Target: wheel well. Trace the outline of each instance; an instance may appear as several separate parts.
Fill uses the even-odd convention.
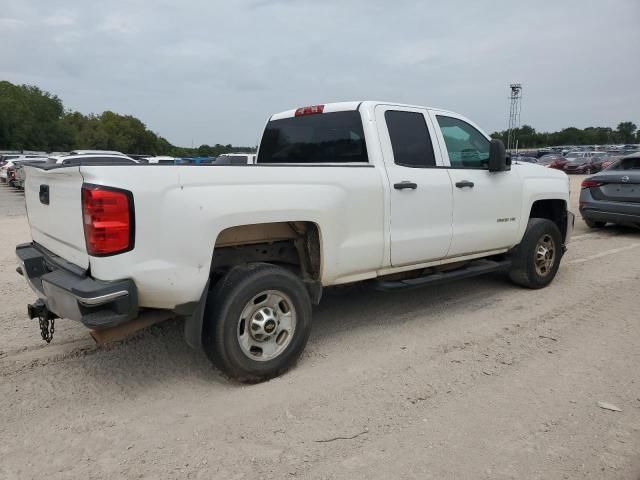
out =
[[[231,268],[235,266],[264,262],[280,265],[293,271],[301,277],[305,282],[319,282],[321,265],[320,240],[319,230],[316,224],[309,222],[277,222],[271,223],[236,226],[223,230],[216,240],[211,267],[211,277],[214,281]]]
[[[567,229],[567,208],[566,201],[557,199],[550,199],[546,200],[539,200],[533,203],[529,218],[542,218],[550,220],[555,223],[560,231],[563,241],[566,239]]]

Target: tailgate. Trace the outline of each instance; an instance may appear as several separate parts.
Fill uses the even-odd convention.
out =
[[[89,258],[86,251],[82,213],[81,190],[83,180],[78,166],[62,167],[47,170],[34,167],[25,167],[26,179],[24,190],[28,217],[33,241],[41,245],[55,254],[76,265],[86,269],[89,265]]]

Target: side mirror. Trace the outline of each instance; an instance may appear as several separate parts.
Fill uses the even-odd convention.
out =
[[[490,150],[488,168],[490,172],[496,172],[507,171],[511,169],[511,158],[510,154],[507,154],[505,147],[502,141],[497,139],[492,139],[490,145]]]

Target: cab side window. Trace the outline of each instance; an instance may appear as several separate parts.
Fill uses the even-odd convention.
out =
[[[417,168],[436,167],[434,151],[428,129],[423,114],[415,112],[389,110],[385,112],[385,118],[391,142],[395,164],[407,167]]]
[[[437,120],[443,136],[447,149],[450,163],[452,168],[462,168],[487,169],[490,149],[490,141],[481,133],[475,128],[469,124],[459,119],[441,115],[437,115]]]

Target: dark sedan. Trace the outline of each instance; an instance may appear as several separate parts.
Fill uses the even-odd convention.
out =
[[[562,155],[556,154],[548,154],[538,158],[537,163],[545,167],[557,169],[562,170],[567,161]]]
[[[606,170],[587,178],[582,182],[580,197],[579,210],[587,226],[594,228],[602,227],[609,222],[617,224],[640,227],[640,153],[622,158]]]
[[[589,156],[583,156],[585,157],[572,158],[568,159],[569,161],[563,166],[563,170],[568,174],[592,174],[600,169],[594,165],[595,157]]]

